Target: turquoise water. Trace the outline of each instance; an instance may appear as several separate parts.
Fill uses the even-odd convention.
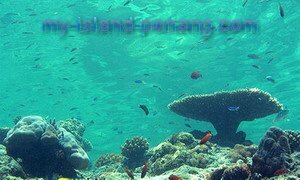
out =
[[[299,113],[300,103],[300,43],[299,34],[300,2],[296,0],[281,3],[285,12],[285,18],[280,17],[278,5],[278,1],[256,0],[247,2],[244,8],[239,0],[220,1],[168,1],[134,1],[125,6],[123,1],[43,1],[39,2],[7,1],[1,0],[0,8],[0,126],[13,126],[13,119],[18,116],[37,115],[61,120],[71,117],[76,117],[86,124],[85,137],[93,143],[94,148],[89,155],[94,159],[102,154],[110,152],[119,152],[126,139],[136,136],[147,137],[152,148],[172,134],[182,131],[190,131],[194,129],[205,131],[210,130],[215,133],[213,126],[209,123],[198,121],[188,121],[168,110],[167,105],[184,93],[188,95],[210,93],[225,90],[232,90],[249,87],[256,87],[268,92],[279,100],[290,112],[288,116],[289,121],[284,120],[273,124],[274,115],[251,122],[243,122],[238,129],[246,132],[247,138],[257,143],[267,129],[273,125],[286,129],[299,130],[300,117]],[[216,32],[208,38],[196,32],[182,33],[168,33],[150,32],[144,37],[141,32],[125,33],[82,33],[72,30],[65,35],[52,32],[46,33],[42,31],[42,21],[50,19],[75,22],[78,17],[90,19],[96,16],[105,19],[127,19],[132,16],[136,19],[176,19],[208,19],[214,22],[224,19],[256,20],[259,25],[259,32],[255,33],[248,32],[228,33]],[[190,74],[197,70],[204,76],[196,80],[190,78]],[[150,113],[147,117],[138,105],[145,104],[149,109]],[[266,80],[266,76],[272,76],[277,82],[273,83]],[[249,58],[248,54],[256,54],[261,58],[257,59]],[[135,80],[141,80],[145,83],[136,83]],[[256,64],[260,69],[251,66]],[[191,124],[191,128],[184,125]],[[94,120],[94,124],[88,123]]]

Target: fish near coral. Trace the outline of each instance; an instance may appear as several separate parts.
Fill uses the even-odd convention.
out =
[[[200,145],[205,144],[209,139],[210,141],[211,136],[212,138],[212,133],[209,131],[208,131],[205,136],[204,135],[200,141]]]
[[[145,166],[143,166],[141,174],[141,178],[144,178],[146,175],[148,169],[148,165],[146,161],[144,165]]]
[[[175,175],[171,174],[173,175],[170,175],[168,179],[171,180],[182,180],[182,177]]]
[[[124,170],[128,176],[132,179],[134,179],[134,177],[133,173],[126,168],[124,168]]]

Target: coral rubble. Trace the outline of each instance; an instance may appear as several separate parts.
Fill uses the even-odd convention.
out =
[[[242,144],[246,136],[244,132],[236,132],[240,123],[243,121],[252,121],[258,118],[261,118],[278,112],[282,110],[282,105],[274,98],[272,98],[270,94],[255,88],[250,88],[248,89],[242,89],[234,91],[222,92],[218,92],[213,94],[197,95],[189,96],[179,100],[177,100],[167,106],[169,109],[179,115],[193,119],[198,120],[211,122],[217,132],[215,138],[218,144],[228,146],[234,146],[234,144]]]

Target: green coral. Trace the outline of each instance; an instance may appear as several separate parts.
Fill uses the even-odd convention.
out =
[[[255,145],[247,146],[242,145],[238,144],[236,144],[233,149],[234,150],[230,152],[227,157],[232,160],[230,161],[234,163],[237,162],[239,160],[241,160],[246,163],[249,161],[248,158],[251,158],[257,150],[257,147]]]
[[[180,132],[180,133],[175,134],[170,137],[169,142],[173,144],[174,145],[180,145],[191,146],[195,147],[197,144],[197,142],[192,134],[184,132]]]

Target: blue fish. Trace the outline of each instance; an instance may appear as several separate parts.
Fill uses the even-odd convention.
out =
[[[145,82],[141,80],[135,80],[134,82],[138,84],[143,84]]]
[[[232,106],[228,107],[228,110],[231,111],[238,111],[239,109],[239,107],[237,106]]]
[[[267,76],[266,79],[271,82],[274,83],[275,83],[275,78],[274,80],[272,76]]]

